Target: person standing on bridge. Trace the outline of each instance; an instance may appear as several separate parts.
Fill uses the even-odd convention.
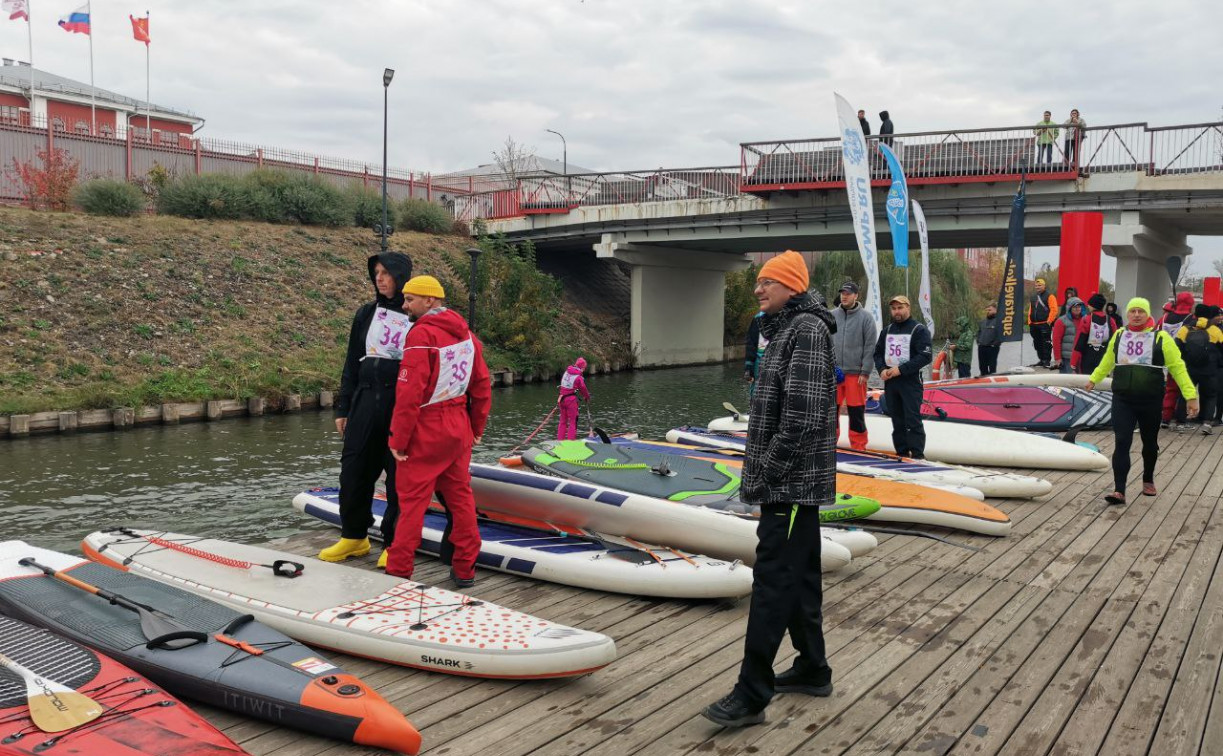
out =
[[[880,142],[891,147],[893,142],[894,125],[890,117],[889,111],[885,110],[879,113],[881,124],[879,132]]]
[[[1058,315],[1058,305],[1057,298],[1046,290],[1046,281],[1042,278],[1035,278],[1035,291],[1027,307],[1026,319],[1038,358],[1038,366],[1046,368],[1051,367],[1052,346],[1051,342],[1052,326]]]
[[[860,110],[856,113],[864,136],[870,136],[871,134],[870,124],[865,115],[865,110]]]
[[[1173,376],[1187,402],[1188,414],[1196,416],[1199,411],[1197,395],[1179,350],[1172,337],[1157,327],[1151,318],[1149,301],[1137,296],[1127,304],[1127,326],[1113,335],[1099,365],[1091,375],[1086,387],[1089,391],[1112,373],[1112,418],[1115,440],[1113,457],[1114,491],[1104,497],[1109,504],[1126,504],[1126,483],[1131,465],[1130,451],[1136,426],[1142,439],[1143,481],[1142,495],[1155,496],[1157,492],[1153,476],[1157,459],[1161,404],[1164,393],[1164,367]]]
[[[802,255],[789,251],[769,260],[759,271],[755,293],[764,314],[760,329],[769,342],[762,359],[755,393],[751,401],[740,499],[760,507],[752,595],[745,637],[745,649],[737,683],[729,694],[702,710],[704,717],[726,728],[763,723],[765,710],[775,693],[796,693],[827,698],[833,692],[832,671],[827,662],[822,625],[822,587],[819,507],[835,499],[838,422],[834,386],[833,338],[834,319],[817,296],[808,293],[809,274]],[[791,669],[775,676],[773,664],[786,630],[798,654]]]
[[[926,326],[912,319],[910,301],[905,295],[896,295],[889,302],[892,321],[879,336],[874,353],[875,364],[884,383],[884,403],[893,425],[892,441],[897,454],[923,460],[926,438],[921,413],[923,398],[922,370],[932,362],[932,336]]]
[[[1073,167],[1078,167],[1079,154],[1085,135],[1086,122],[1080,115],[1078,109],[1071,109],[1069,119],[1063,124],[1064,132],[1064,159],[1067,165]]]
[[[836,385],[836,406],[845,405],[847,409],[850,447],[865,451],[868,441],[865,413],[867,383],[874,366],[873,354],[877,335],[877,328],[873,318],[858,302],[859,288],[855,282],[847,281],[839,290],[840,304],[832,312],[836,326],[833,335],[835,365],[844,372],[844,380]]]
[[[1037,144],[1037,157],[1036,163],[1039,167],[1042,162],[1048,166],[1053,163],[1053,149],[1060,132],[1057,124],[1052,120],[1050,111],[1044,111],[1043,120],[1037,124],[1033,131]]]
[[[411,277],[412,261],[406,254],[386,252],[369,257],[367,263],[376,298],[358,309],[353,319],[335,412],[335,426],[343,440],[340,465],[339,490],[341,537],[337,543],[320,551],[318,557],[325,561],[336,562],[369,554],[368,530],[373,525],[372,504],[376,481],[386,472],[386,507],[381,528],[384,545],[383,557],[393,542],[399,509],[396,482],[396,464],[385,443],[394,406],[396,380],[410,323],[408,315],[402,311],[403,296],[399,288]]]

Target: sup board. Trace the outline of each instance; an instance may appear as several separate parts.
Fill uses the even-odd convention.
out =
[[[1005,498],[1032,498],[1049,493],[1053,487],[1049,481],[1031,476],[902,457],[888,453],[847,449],[837,449],[837,470],[842,472],[924,485],[951,486],[963,493],[963,489],[977,490],[983,496]],[[668,431],[666,438],[670,442],[742,452],[747,444],[744,434],[732,435],[711,432],[704,428],[682,427]]]
[[[976,465],[1058,470],[1097,470],[1109,467],[1109,459],[1097,451],[1078,444],[1068,443],[1058,438],[1012,430],[950,422],[922,423],[927,436],[925,456],[930,459],[957,465]],[[891,440],[892,425],[890,417],[868,413],[865,418],[869,440],[867,445],[869,450],[896,453]],[[746,431],[748,415],[715,418],[707,427],[712,431]],[[848,418],[842,415],[842,438],[846,438]]]
[[[123,528],[92,533],[81,544],[88,557],[181,588],[228,606],[244,609],[264,623],[300,641],[359,656],[427,670],[474,677],[525,679],[575,676],[596,670],[615,660],[615,643],[606,635],[572,628],[450,591],[372,571],[295,555],[268,548],[182,534]],[[260,565],[301,564],[300,574],[294,577]]]
[[[1064,374],[1055,372],[1015,374],[1010,373],[970,378],[951,378],[938,381],[927,381],[923,386],[978,385],[1041,386],[1055,386],[1080,389],[1085,389],[1090,379],[1089,375],[1073,374]],[[1112,378],[1106,378],[1093,388],[1103,391],[1111,391]]]
[[[420,735],[399,711],[358,678],[343,671],[325,657],[252,618],[246,605],[239,611],[125,570],[14,541],[0,542],[0,613],[47,629],[109,655],[176,695],[326,737],[412,754],[419,752]],[[28,558],[62,575],[118,597],[117,602],[46,574]],[[123,607],[124,602],[146,608],[138,613]]]
[[[473,491],[480,509],[635,539],[724,559],[739,560],[749,565],[754,564],[756,544],[756,524],[752,519],[712,509],[684,505],[680,503],[537,473],[521,468],[510,468],[473,463],[470,467]],[[824,570],[837,570],[849,564],[853,555],[847,548],[825,539],[822,543],[822,566]]]
[[[931,421],[950,421],[994,427],[1048,432],[1111,427],[1112,397],[1110,392],[1051,386],[995,385],[939,385],[925,385],[921,410],[924,418]],[[886,403],[882,390],[868,391],[867,412],[886,413]]]
[[[958,529],[993,536],[1006,536],[1012,523],[1006,514],[981,501],[938,489],[886,480],[836,473],[837,490],[855,496],[879,501],[880,507],[866,519],[921,524]],[[593,450],[592,458],[603,460],[603,466],[589,469],[586,479],[606,484],[613,481],[630,491],[643,477],[629,468],[627,477],[620,478],[615,466],[610,465],[611,460],[618,459],[621,465],[644,465],[656,470],[665,462],[669,468],[685,467],[687,477],[654,474],[647,482],[655,492],[663,492],[668,485],[678,488],[694,488],[703,480],[712,478],[712,473],[701,473],[702,462],[707,470],[713,465],[737,474],[741,469],[742,458],[710,457],[710,451],[698,447],[657,443],[654,447],[667,449],[666,453],[648,449],[579,441],[550,441],[540,445],[549,451],[548,458],[581,457],[583,445]],[[551,462],[548,467],[562,472],[571,467],[563,462]],[[673,461],[678,456],[686,463],[680,466]],[[526,462],[532,456],[529,451],[523,455]]]
[[[0,616],[0,653],[41,680],[39,689],[57,685],[82,698],[74,698],[75,705],[87,707],[88,721],[79,721],[66,729],[44,732],[32,721],[28,687],[18,672],[7,669],[0,674],[0,715],[4,736],[0,746],[0,754],[20,754],[24,756],[80,756],[121,754],[125,756],[241,756],[247,753],[198,714],[137,673],[103,654],[21,621]],[[59,711],[67,710],[61,693],[50,693],[50,703]]]
[[[570,586],[636,595],[672,598],[731,598],[749,594],[752,588],[752,570],[742,564],[640,543],[635,544],[619,537],[590,533],[574,528],[559,528],[541,522],[534,525],[506,521],[507,515],[493,512],[479,514],[481,544],[477,565],[490,569]],[[324,488],[299,493],[292,501],[295,509],[335,526],[341,525],[337,488]],[[440,553],[445,523],[444,514],[430,510],[425,514],[421,551],[435,556]],[[369,536],[381,540],[381,522],[387,505],[383,494],[372,499],[374,523]]]

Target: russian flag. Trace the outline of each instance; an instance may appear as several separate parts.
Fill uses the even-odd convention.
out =
[[[65,19],[61,19],[58,23],[61,28],[70,33],[80,33],[89,35],[91,32],[89,6],[88,4],[79,8],[73,12]]]

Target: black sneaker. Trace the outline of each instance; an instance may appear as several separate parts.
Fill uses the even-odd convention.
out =
[[[709,720],[724,727],[739,727],[759,724],[765,721],[764,710],[754,710],[733,692],[702,710],[702,715]]]
[[[833,686],[831,682],[822,685],[804,677],[792,668],[775,677],[774,689],[776,693],[798,693],[818,697],[829,697],[833,691]]]
[[[467,588],[474,587],[476,583],[476,579],[474,576],[470,578],[462,578],[456,575],[452,569],[450,572],[450,577],[457,587],[462,588]]]

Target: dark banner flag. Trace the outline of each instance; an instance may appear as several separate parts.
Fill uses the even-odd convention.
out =
[[[1024,270],[1024,219],[1026,203],[1025,176],[1013,201],[1009,222],[1008,243],[1008,251],[997,304],[998,316],[1001,322],[1001,341],[1022,341],[1025,323]]]

